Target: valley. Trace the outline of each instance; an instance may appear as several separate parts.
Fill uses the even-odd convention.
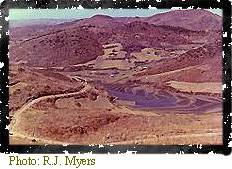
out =
[[[204,10],[179,10],[147,17],[123,17],[119,18],[101,15],[96,15],[90,18],[54,24],[48,29],[49,25],[44,24],[37,28],[33,25],[20,27],[12,27],[12,39],[10,43],[10,69],[9,73],[10,83],[10,144],[70,144],[87,145],[91,144],[134,145],[173,145],[196,144],[222,144],[222,62],[221,17]],[[177,22],[171,22],[168,18],[178,19],[181,15],[184,19]],[[33,31],[26,35],[24,31],[33,27]]]

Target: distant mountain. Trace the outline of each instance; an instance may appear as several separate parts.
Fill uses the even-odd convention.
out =
[[[144,21],[157,25],[165,25],[177,27],[181,27],[187,29],[197,31],[201,31],[218,30],[222,30],[222,17],[219,16],[208,11],[199,9],[193,9],[191,10],[177,10],[165,13],[155,15],[144,19]]]
[[[58,28],[61,29],[74,23],[78,22],[78,20],[75,20],[75,22],[71,19],[34,19],[30,20],[10,20],[9,24],[10,34],[10,40],[14,41],[17,40],[22,40],[32,36],[36,34],[50,31],[54,30]]]
[[[78,25],[81,26],[91,26],[89,25],[94,26],[104,28],[114,27],[119,25],[121,23],[118,23],[116,19],[112,17],[104,15],[97,15],[93,16],[94,17],[78,20],[77,19],[76,26]]]
[[[10,47],[11,61],[16,62],[23,62],[33,66],[63,66],[74,65],[88,62],[95,59],[99,56],[103,54],[103,45],[114,43],[120,43],[128,56],[133,52],[138,52],[145,48],[159,48],[163,49],[168,48],[174,48],[179,45],[204,44],[214,43],[216,41],[220,41],[221,17],[204,10],[178,10],[147,17],[139,17],[115,18],[103,15],[96,15],[90,18],[73,21],[51,26],[47,25],[41,25],[40,31],[34,31],[39,28],[39,26],[21,27],[23,28],[13,30],[10,37],[15,40]],[[18,36],[22,31],[27,31],[31,33],[19,41],[17,43]],[[16,34],[15,34],[18,30],[20,31]],[[207,31],[209,30],[216,30],[214,31]]]
[[[30,19],[26,19],[24,20],[11,20],[10,19],[9,24],[11,28],[18,27],[32,26],[35,25],[54,25],[66,22],[69,22],[73,20],[67,19],[34,19],[28,20]]]
[[[152,16],[148,17],[122,17],[114,18],[114,22],[115,21],[123,23],[130,23],[136,21],[146,22],[152,24],[161,26],[167,26],[180,27],[191,30],[196,31],[218,30],[222,30],[222,17],[205,10],[199,9],[193,9],[189,10],[177,10],[159,14],[156,14]]]

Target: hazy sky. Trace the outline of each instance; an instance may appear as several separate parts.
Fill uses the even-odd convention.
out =
[[[110,15],[108,16],[119,17],[139,16],[141,17],[150,16],[159,13],[167,12],[171,9],[75,9],[76,10],[70,9],[10,9],[9,17],[11,21],[12,20],[33,19],[78,19],[87,18],[97,14]],[[209,11],[222,16],[222,10],[220,9],[210,9]],[[172,9],[171,10],[175,10],[176,9]]]

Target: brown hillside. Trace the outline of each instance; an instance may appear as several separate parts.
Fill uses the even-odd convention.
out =
[[[73,65],[87,62],[93,59],[102,54],[102,48],[100,44],[99,44],[95,35],[87,30],[79,28],[74,29],[69,29],[57,32],[50,32],[46,35],[32,39],[22,42],[17,46],[10,48],[11,61],[16,62],[24,62],[29,65],[34,66],[51,66],[56,67],[69,65]]]

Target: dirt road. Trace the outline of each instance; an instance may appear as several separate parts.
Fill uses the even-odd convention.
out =
[[[31,101],[32,102],[27,103],[20,108],[19,110],[15,111],[11,122],[9,128],[10,128],[10,132],[13,136],[25,138],[32,139],[35,137],[27,136],[24,133],[20,132],[18,126],[21,124],[19,123],[24,123],[21,121],[21,117],[22,113],[31,107],[35,104],[40,102],[41,101],[48,99],[52,99],[65,97],[69,97],[84,93],[90,89],[91,89],[91,86],[87,84],[87,82],[84,83],[85,87],[84,88],[77,92],[76,92],[61,94],[54,95],[44,96]]]

